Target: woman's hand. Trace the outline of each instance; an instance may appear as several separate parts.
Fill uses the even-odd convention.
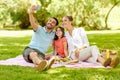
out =
[[[78,58],[79,58],[79,49],[78,47],[75,51],[75,57]]]

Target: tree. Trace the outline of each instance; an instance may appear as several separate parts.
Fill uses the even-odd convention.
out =
[[[19,26],[21,28],[27,28],[29,25],[29,21],[27,11],[28,7],[30,3],[26,2],[30,0],[24,0],[26,1],[22,0],[17,1],[19,0],[1,0],[0,3],[1,3],[0,8],[1,6],[0,13],[1,17],[0,17],[2,24],[0,25],[3,25],[3,28],[7,26],[14,26],[12,27]]]
[[[53,2],[50,0],[39,0],[39,1],[41,4],[41,8],[38,12],[37,10],[37,14],[35,15],[37,19],[39,24],[43,26],[46,24],[46,20],[52,15],[48,12],[50,11],[47,11],[47,8],[49,5],[50,4]]]
[[[100,3],[96,1],[95,5],[94,3],[93,5],[94,1],[95,0],[61,0],[57,1],[55,0],[51,0],[53,1],[52,4],[51,3],[48,9],[48,10],[50,13],[59,17],[60,20],[62,16],[67,15],[72,15],[74,19],[74,25],[76,26],[80,26],[78,27],[83,26],[87,26],[91,28],[89,29],[99,29],[101,21],[99,18],[100,17],[99,10],[100,5],[96,5],[96,4],[100,4]],[[50,9],[53,8],[53,10]]]
[[[61,18],[66,15],[72,15],[74,19],[74,26],[82,27],[80,26],[82,26],[89,29],[101,29],[108,28],[108,23],[107,25],[109,15],[110,13],[113,9],[120,1],[118,0],[0,0],[0,24],[4,27],[6,25],[8,25],[17,26],[23,29],[27,29],[29,27],[30,23],[29,24],[29,19],[27,11],[31,4],[33,4],[33,3],[29,1],[37,1],[38,4],[42,6],[41,9],[42,10],[37,11],[37,13],[35,15],[39,23],[43,26],[44,26],[47,19],[48,18],[53,16],[58,18],[61,23]],[[102,12],[103,9],[107,9],[105,12]],[[110,6],[111,8],[109,10],[108,9],[109,8]],[[114,6],[111,7],[111,6],[111,4]]]
[[[15,25],[20,27],[22,29],[27,29],[29,27],[30,23],[29,24],[29,19],[27,11],[28,11],[28,7],[30,6],[29,0],[23,1],[25,0],[21,0],[17,1],[19,0],[14,0],[13,2],[14,6],[12,6],[9,10],[11,17],[11,18],[13,22],[14,25],[15,23]]]
[[[113,5],[109,10],[105,18],[105,28],[108,29],[108,23],[107,25],[108,18],[110,13],[117,4],[120,3],[120,1],[118,0],[119,1],[115,0],[111,0],[111,2]]]
[[[8,20],[6,19],[10,18],[10,14],[8,12],[9,6],[7,5],[7,1],[1,0],[0,3],[0,28],[4,28],[5,26],[8,22],[7,23]]]

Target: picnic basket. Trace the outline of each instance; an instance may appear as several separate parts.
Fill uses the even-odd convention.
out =
[[[107,58],[111,57],[112,58],[116,56],[118,56],[118,50],[117,46],[114,45],[116,44],[110,43],[106,43],[108,44],[104,44],[101,50],[100,50],[102,57]]]

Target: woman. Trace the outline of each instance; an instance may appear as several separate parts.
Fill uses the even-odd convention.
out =
[[[101,57],[99,50],[97,47],[98,46],[89,46],[89,42],[88,41],[87,36],[84,29],[82,28],[74,28],[72,24],[73,19],[72,16],[64,16],[62,20],[62,23],[63,27],[67,30],[66,35],[66,36],[68,43],[68,48],[70,55],[69,55],[72,59],[76,59],[80,61],[84,61],[94,63],[98,63],[96,64],[101,63],[104,67],[105,65],[105,67],[109,65],[111,61],[111,58],[109,58],[105,60],[105,59]]]

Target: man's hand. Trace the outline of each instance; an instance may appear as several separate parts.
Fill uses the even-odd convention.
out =
[[[29,16],[30,23],[33,28],[33,29],[35,32],[38,28],[38,23],[33,14],[36,10],[36,6],[34,5],[32,5],[29,10],[28,12]]]
[[[35,12],[36,8],[36,7],[37,6],[33,5],[28,9],[28,13],[31,14]]]
[[[48,54],[46,56],[45,54],[45,59],[48,60],[52,57],[50,56],[52,55]]]

